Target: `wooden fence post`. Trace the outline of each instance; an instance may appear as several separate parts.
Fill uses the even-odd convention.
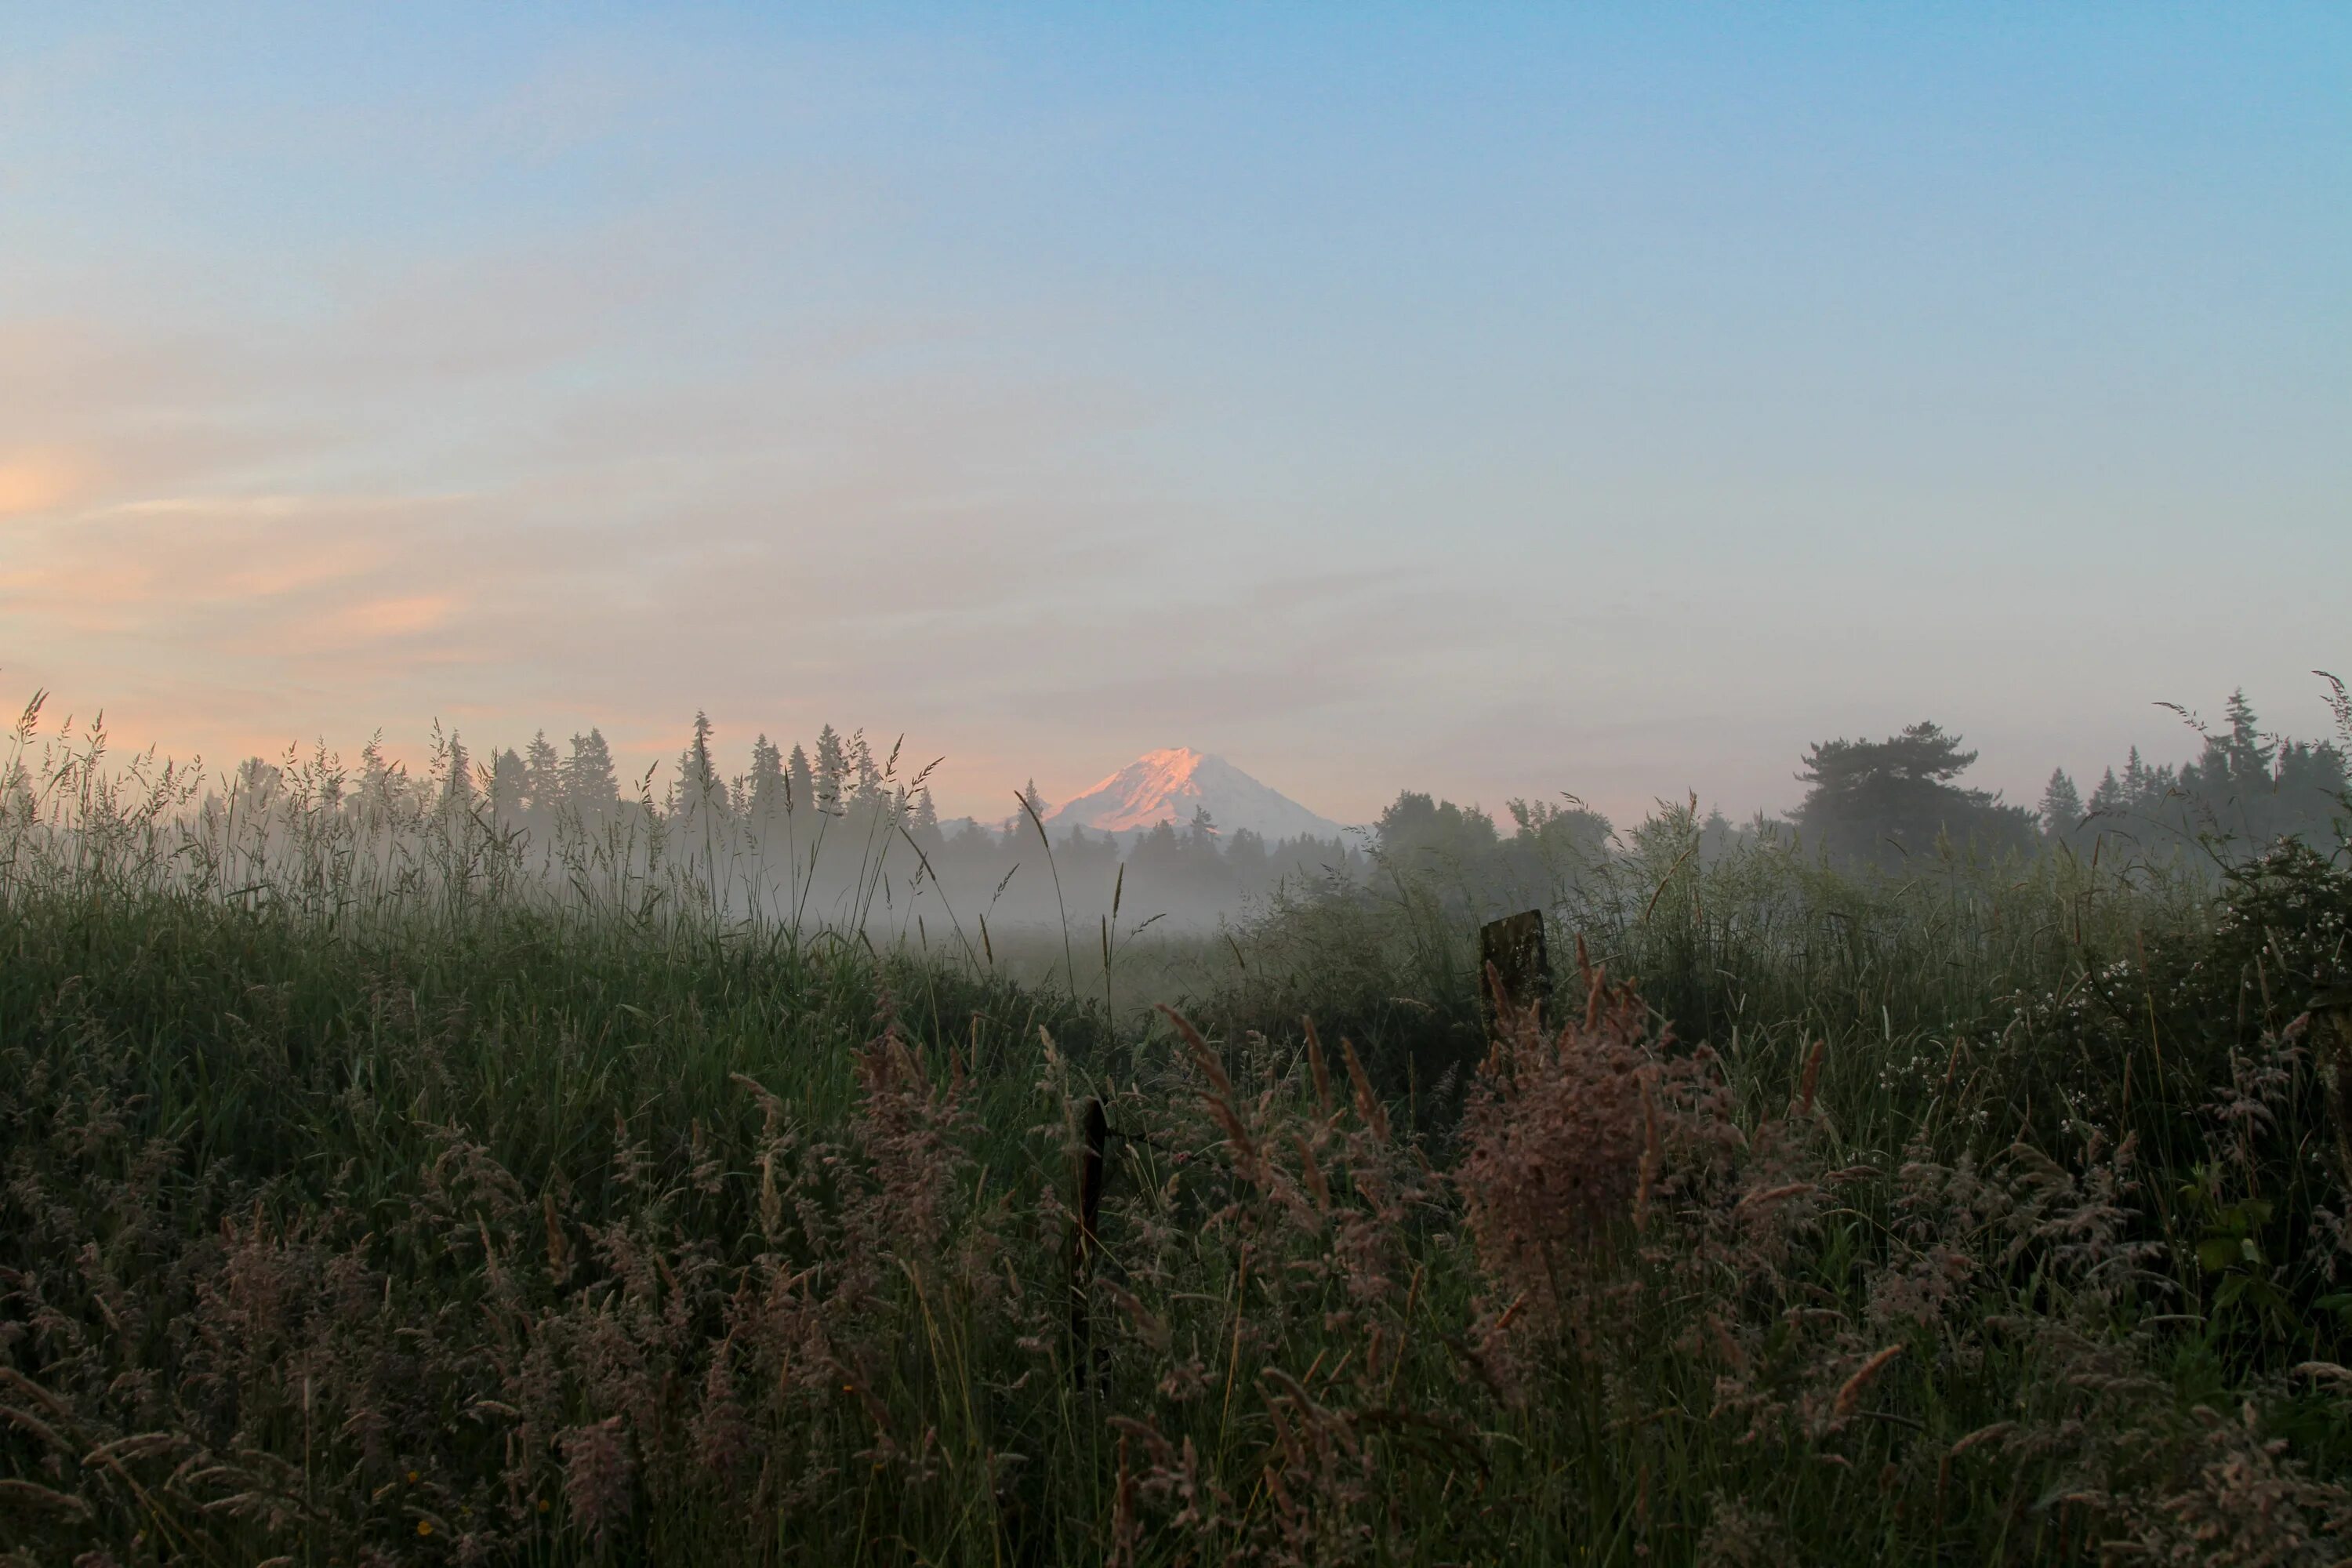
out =
[[[1479,988],[1482,1016],[1490,1039],[1499,1033],[1505,1017],[1528,1014],[1548,1016],[1552,997],[1552,980],[1542,910],[1530,910],[1487,923],[1481,928]]]

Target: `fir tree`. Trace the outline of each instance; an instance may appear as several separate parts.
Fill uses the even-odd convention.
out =
[[[2151,804],[2148,798],[2152,792],[2153,775],[2142,759],[2137,744],[2130,747],[2121,783],[2122,794],[2131,805],[2143,807]]]
[[[2084,805],[2077,787],[2063,768],[2054,769],[2046,785],[2038,809],[2044,835],[2053,839],[2062,839],[2070,836],[2081,822],[2084,815]]]
[[[682,817],[696,817],[707,813],[723,817],[729,811],[727,785],[718,773],[711,745],[714,730],[705,712],[698,709],[690,737],[677,762],[677,812]]]
[[[2269,748],[2262,736],[2257,717],[2242,688],[2233,691],[2225,710],[2231,729],[2224,745],[2232,781],[2243,786],[2261,786],[2274,783]]]
[[[457,733],[452,731],[447,739],[444,757],[447,772],[443,792],[446,799],[460,805],[470,805],[476,795],[470,754]]]
[[[818,737],[814,769],[814,797],[820,810],[837,811],[841,805],[847,765],[846,753],[841,738],[828,722],[822,727]]]
[[[2109,816],[2120,814],[2129,804],[2128,797],[2114,769],[2110,766],[2105,770],[2103,777],[2089,800],[2087,811],[2090,816]]]
[[[612,753],[600,730],[593,727],[585,735],[575,734],[570,740],[570,752],[563,768],[563,793],[565,800],[584,822],[594,823],[609,818],[616,809],[619,797],[618,784]]]
[[[527,770],[523,758],[510,748],[495,752],[491,766],[489,802],[494,820],[511,823],[521,816],[525,796]]]
[[[849,766],[853,781],[853,800],[861,806],[874,806],[884,801],[883,771],[877,763],[862,727],[853,734],[849,751]]]
[[[1038,826],[1032,826],[1031,817],[1034,814],[1037,825],[1041,826],[1049,808],[1033,776],[1018,795],[1026,809],[1018,809],[1007,819],[1005,830],[1008,839],[1038,831]]]
[[[771,821],[784,809],[785,777],[782,754],[762,732],[756,739],[752,749],[748,796],[744,807],[747,816],[756,823],[764,824]]]
[[[785,780],[787,792],[784,802],[785,809],[791,812],[803,812],[810,810],[816,798],[814,775],[808,754],[797,742],[792,751],[786,770]]]
[[[555,746],[548,741],[543,729],[537,731],[523,752],[522,810],[541,821],[551,822],[562,806],[563,788],[562,764]]]

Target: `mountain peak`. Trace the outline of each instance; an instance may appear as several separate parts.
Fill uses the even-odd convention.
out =
[[[1199,810],[1206,809],[1220,836],[1247,829],[1270,842],[1303,837],[1330,839],[1343,831],[1339,825],[1292,801],[1217,756],[1183,746],[1150,751],[1082,794],[1047,812],[1045,821],[1055,827],[1072,824],[1115,836],[1145,832],[1162,822],[1188,824]]]

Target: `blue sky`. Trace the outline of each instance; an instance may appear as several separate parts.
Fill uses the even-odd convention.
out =
[[[730,745],[859,724],[947,757],[941,805],[990,813],[1029,774],[1058,799],[1150,746],[1210,749],[1332,816],[1366,817],[1404,784],[1486,801],[1572,789],[1621,816],[1688,788],[1735,811],[1789,805],[1803,742],[1937,717],[1982,748],[1981,781],[2031,796],[2049,769],[2187,749],[2159,698],[2213,707],[2237,683],[2281,726],[2323,727],[2314,666],[2352,666],[2342,595],[2352,527],[2352,11],[2317,6],[949,8],[0,8],[0,683],[109,710],[118,733],[220,762],[300,739],[417,741],[436,714],[480,746],[601,724],[628,756],[669,755],[698,705]]]

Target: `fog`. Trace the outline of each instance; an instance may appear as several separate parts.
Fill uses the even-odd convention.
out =
[[[1319,900],[1423,898],[1453,919],[1478,919],[1528,907],[1557,909],[1653,852],[1664,834],[1704,859],[1764,845],[1854,874],[1905,877],[2058,856],[2218,873],[2287,837],[2335,856],[2346,844],[2352,718],[2342,687],[2324,676],[2335,733],[2313,738],[2274,733],[2240,694],[2210,723],[2182,711],[2180,760],[2150,760],[2135,748],[2091,779],[2053,768],[2038,800],[2013,801],[1969,784],[1977,753],[1963,738],[1925,720],[1892,735],[1824,738],[1789,746],[1789,763],[1806,793],[1785,817],[1664,794],[1641,821],[1614,821],[1558,787],[1486,806],[1404,786],[1375,820],[1329,836],[1274,839],[1219,823],[1208,809],[1118,834],[1058,824],[1034,785],[1011,793],[1002,819],[940,821],[929,787],[939,766],[824,725],[809,744],[756,735],[734,768],[719,734],[698,714],[673,763],[623,777],[600,731],[476,749],[461,735],[436,730],[422,766],[397,762],[378,737],[347,758],[321,743],[215,774],[117,752],[100,724],[44,721],[37,695],[16,730],[0,789],[13,845],[114,857],[226,896],[343,906],[430,885],[447,897],[494,884],[647,919],[688,915],[740,930],[835,935],[952,953],[992,967],[1013,953],[1076,972],[1138,942],[1244,927],[1275,910]]]

